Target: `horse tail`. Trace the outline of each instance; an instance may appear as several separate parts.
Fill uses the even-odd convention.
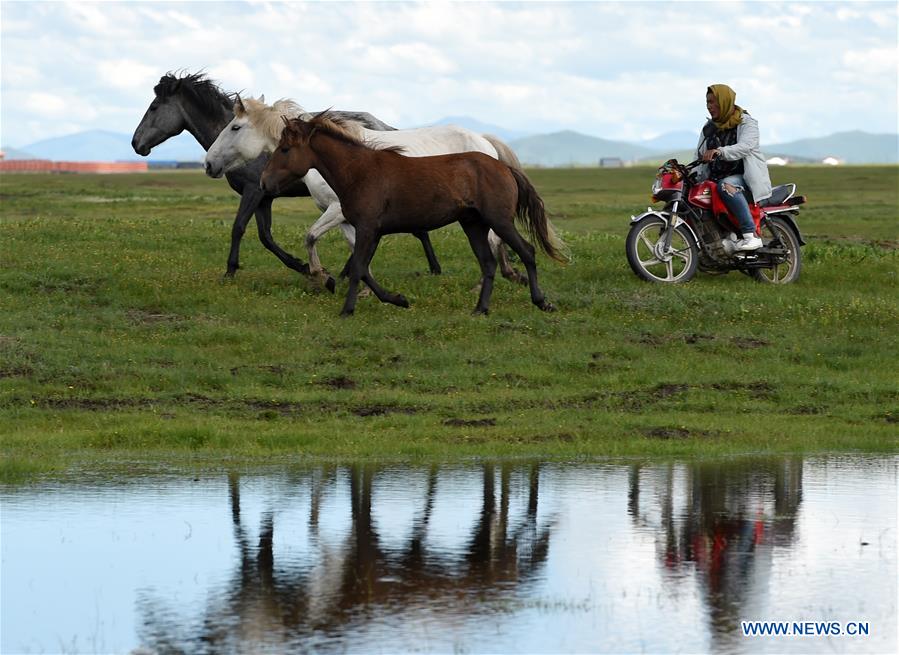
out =
[[[515,152],[503,141],[500,138],[490,134],[482,134],[483,138],[489,142],[494,147],[497,152],[497,157],[499,161],[515,169],[522,170],[522,166]]]
[[[547,218],[543,201],[523,171],[509,165],[509,169],[515,180],[518,188],[518,196],[516,210],[516,214],[519,220],[525,224],[532,241],[536,241],[547,255],[560,262],[565,263],[570,259],[567,253],[567,247],[558,236]]]

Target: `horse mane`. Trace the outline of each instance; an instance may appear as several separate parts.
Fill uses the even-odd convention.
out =
[[[154,90],[157,97],[163,99],[176,95],[182,95],[192,102],[201,110],[208,113],[212,113],[224,107],[230,108],[237,94],[222,91],[215,81],[208,79],[204,72],[179,74],[170,71],[160,79]]]
[[[306,121],[311,126],[330,135],[340,141],[372,150],[400,153],[404,152],[404,148],[398,145],[388,146],[382,146],[375,140],[365,140],[362,135],[362,126],[355,122],[335,116],[328,109],[314,115]]]
[[[242,98],[240,102],[235,102],[234,107],[235,116],[240,117],[247,116],[254,127],[268,138],[276,142],[279,140],[284,127],[282,116],[292,119],[311,115],[294,101],[289,99],[280,99],[272,105],[268,105],[261,101],[253,98]]]

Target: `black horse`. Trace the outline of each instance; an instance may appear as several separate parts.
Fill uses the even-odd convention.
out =
[[[221,131],[234,117],[233,107],[237,94],[224,92],[202,73],[186,74],[179,77],[171,72],[162,77],[154,89],[155,96],[134,133],[131,146],[138,155],[147,156],[154,147],[186,130],[197,140],[204,150],[208,150]],[[267,194],[259,188],[261,175],[270,157],[265,154],[246,165],[228,173],[226,177],[230,185],[242,198],[232,228],[230,249],[225,276],[231,278],[239,267],[239,253],[240,243],[251,216],[255,213],[259,237],[264,246],[272,252],[289,268],[305,274],[309,272],[308,265],[284,250],[275,242],[271,232],[271,204],[276,197],[297,197],[310,196],[306,186],[300,181],[283,188],[276,195]],[[366,112],[336,111],[332,113],[347,120],[360,122],[368,128],[378,130],[391,130],[396,129]],[[421,240],[432,272],[439,272],[440,268],[426,231],[414,235]]]

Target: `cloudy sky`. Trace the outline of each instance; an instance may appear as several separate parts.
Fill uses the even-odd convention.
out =
[[[123,2],[87,3],[1,2],[0,11],[2,66],[0,145],[17,148],[41,139],[91,129],[132,133],[151,99],[153,85],[167,70],[205,71],[225,88],[273,99],[290,96],[309,109],[334,108],[366,110],[399,127],[414,127],[459,114],[529,134],[571,129],[604,138],[638,140],[675,130],[698,130],[705,117],[704,92],[709,83],[726,82],[737,91],[737,101],[759,119],[764,144],[855,129],[896,133],[899,65],[897,2],[863,3],[669,2],[429,3]]]

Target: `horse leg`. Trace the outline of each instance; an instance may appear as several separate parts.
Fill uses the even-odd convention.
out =
[[[439,275],[442,271],[431,243],[428,232],[424,231],[420,231],[411,233],[421,241],[429,266],[430,273],[434,275]]]
[[[302,274],[308,274],[309,270],[308,265],[285,251],[275,242],[271,233],[271,206],[274,198],[270,196],[263,197],[256,210],[256,215],[257,227],[260,240],[266,248],[272,252],[283,263],[290,268]]]
[[[325,270],[321,264],[316,248],[317,241],[327,232],[346,223],[339,202],[334,202],[328,206],[307,232],[305,242],[310,262],[310,274],[323,281],[324,286],[333,293],[336,287],[336,281]]]
[[[342,270],[339,275],[339,277],[344,278],[348,277],[350,273],[352,261],[352,252],[347,259]]]
[[[357,301],[359,281],[367,275],[367,264],[371,259],[378,244],[379,238],[370,230],[357,230],[353,253],[350,268],[349,285],[344,305],[340,313],[342,317],[353,315]]]
[[[340,226],[350,247],[351,253],[338,277],[345,278],[350,275],[353,258],[353,250],[355,242],[355,228],[347,222],[343,222]],[[366,297],[372,293],[372,287],[366,283],[368,285],[359,290],[359,297]],[[333,278],[329,277],[327,287],[333,291],[334,282]],[[370,279],[374,279],[369,268],[368,273]]]
[[[364,267],[365,272],[362,279],[381,302],[389,303],[400,307],[409,308],[409,303],[402,294],[389,292],[382,287],[374,278],[370,269],[370,264],[377,246],[381,237],[377,237],[373,248],[370,249],[370,253]]]
[[[537,280],[535,248],[523,238],[514,226],[513,219],[510,217],[496,221],[491,221],[491,227],[503,241],[511,247],[519,256],[526,269],[532,302],[543,311],[554,311],[555,307],[545,299],[545,295],[539,287]]]
[[[350,254],[339,276],[342,278],[347,278],[351,271],[352,256],[355,243],[355,228],[347,222],[343,222],[340,227],[349,246]]]
[[[482,222],[473,220],[461,223],[473,251],[478,260],[482,274],[481,288],[478,301],[473,313],[487,315],[489,310],[489,302],[492,292],[497,264],[496,260],[491,250],[488,240],[488,227]]]
[[[246,189],[242,195],[232,228],[231,235],[231,244],[224,278],[233,278],[239,267],[239,255],[240,243],[245,233],[248,223],[264,194],[260,189]]]
[[[381,302],[392,304],[400,307],[407,308],[410,306],[409,302],[402,294],[390,292],[384,289],[372,276],[370,272],[366,272],[362,279],[374,293]]]
[[[509,259],[507,251],[503,242],[497,234],[491,230],[488,236],[491,250],[498,262],[503,277],[511,281],[522,285],[527,284],[527,278],[513,267]]]

